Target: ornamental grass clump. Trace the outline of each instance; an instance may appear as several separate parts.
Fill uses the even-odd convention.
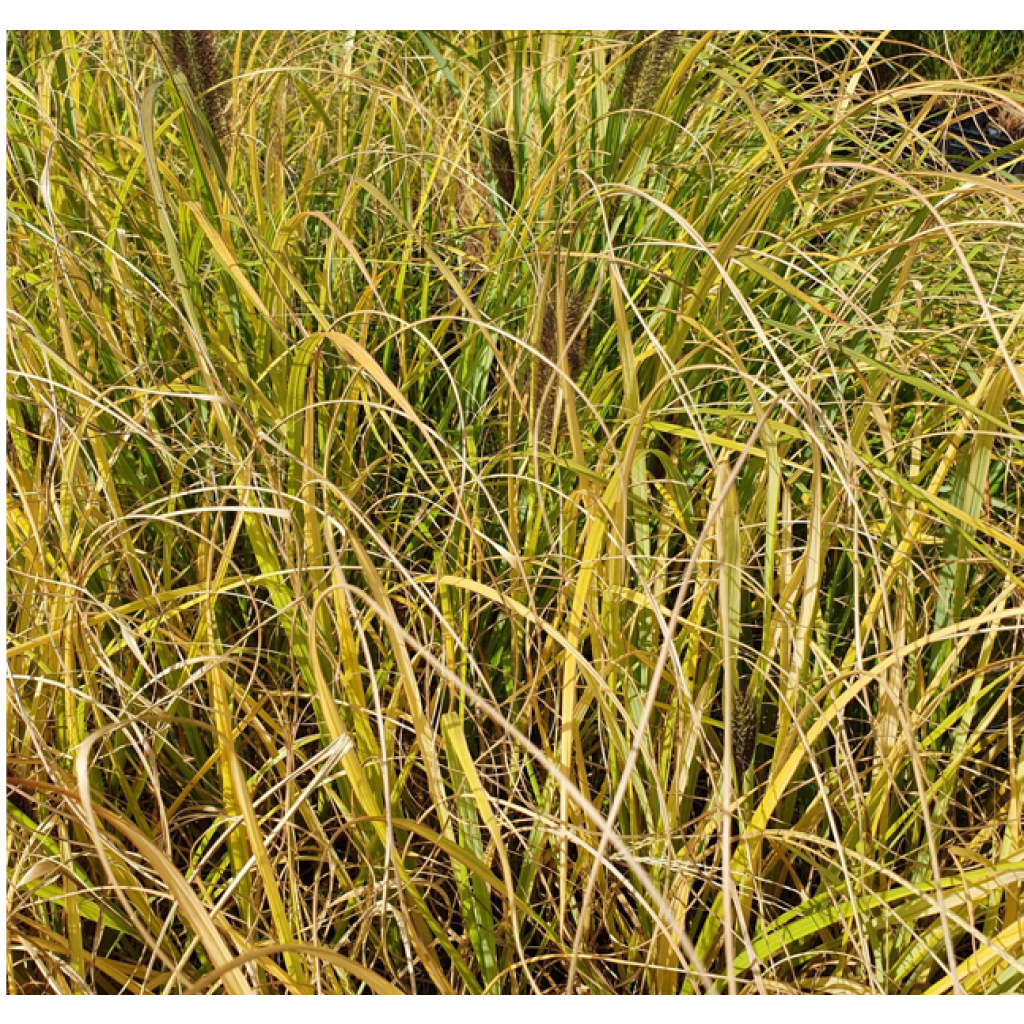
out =
[[[643,65],[668,40],[650,34],[628,59],[608,32],[222,32],[237,65],[230,101],[245,139],[222,161],[210,129],[223,111],[216,36],[46,29],[10,38],[7,71],[6,968],[9,993],[521,994],[1024,993],[1024,541],[1024,203],[1018,183],[993,159],[954,171],[939,159],[931,93],[955,97],[946,113],[1018,102],[1011,78],[857,90],[885,59],[870,32],[679,32],[673,57]],[[508,130],[509,151],[486,138],[497,123]],[[629,105],[615,109],[627,62]]]

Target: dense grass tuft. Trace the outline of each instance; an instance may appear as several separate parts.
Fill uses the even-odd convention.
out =
[[[11,992],[1013,992],[1024,992],[1024,690],[1021,498],[1024,481],[1024,245],[1019,140],[951,157],[955,118],[1024,115],[1018,65],[972,72],[951,49],[937,81],[892,57],[879,33],[239,33],[206,38],[72,31],[13,34],[8,47],[8,978]]]

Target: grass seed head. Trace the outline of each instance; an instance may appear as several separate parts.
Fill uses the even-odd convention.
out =
[[[589,324],[581,322],[588,303],[586,297],[580,293],[568,293],[565,297],[565,326],[566,360],[571,378],[577,381],[585,365],[588,352]],[[541,351],[554,362],[558,362],[558,324],[557,301],[553,295],[546,308],[541,338]]]
[[[681,35],[679,31],[662,31],[645,48],[648,52],[636,91],[635,106],[645,109],[651,108],[657,100],[666,81],[674,66]]]
[[[732,747],[733,759],[738,779],[742,779],[752,761],[756,743],[757,729],[757,718],[756,707],[753,693],[748,690],[737,690],[734,695],[732,713]]]
[[[621,109],[633,106],[638,86],[642,77],[643,68],[646,58],[647,41],[653,33],[642,31],[632,34],[635,47],[626,62],[621,82],[617,107]]]
[[[224,139],[227,133],[226,108],[227,99],[224,83],[227,73],[226,63],[216,32],[211,30],[174,30],[169,33],[171,54],[174,64],[185,76],[211,128],[219,139]]]
[[[589,322],[582,322],[588,303],[587,297],[579,293],[567,293],[565,297],[565,325],[566,363],[570,378],[574,381],[579,379],[588,358]],[[534,385],[534,398],[535,416],[544,436],[549,436],[552,424],[558,381],[557,371],[546,361],[538,358],[535,362]],[[559,361],[559,344],[557,298],[552,295],[545,310],[540,341],[540,350],[547,360],[556,365]]]
[[[491,164],[493,173],[497,181],[501,197],[509,207],[513,207],[516,188],[516,169],[508,134],[502,127],[491,133],[489,143]]]
[[[627,62],[623,74],[617,108],[633,108],[649,109],[657,99],[668,75],[673,68],[682,32],[671,30],[658,32],[644,31],[636,33],[634,40],[637,45]]]

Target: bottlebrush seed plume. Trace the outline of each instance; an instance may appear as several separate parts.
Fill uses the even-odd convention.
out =
[[[648,109],[653,106],[660,94],[665,82],[673,68],[681,36],[680,31],[662,31],[645,46],[647,54],[636,90],[634,105],[640,108]]]
[[[226,90],[223,84],[226,74],[226,63],[215,30],[174,30],[169,32],[171,56],[174,64],[184,75],[212,130],[222,140],[226,135]]]
[[[682,33],[678,31],[670,30],[660,32],[642,31],[635,34],[634,39],[636,46],[626,63],[621,84],[617,108],[622,109],[631,107],[649,109],[657,99],[674,64]]]
[[[558,383],[557,371],[546,360],[558,366],[559,359],[558,319],[556,298],[552,296],[545,311],[540,340],[540,350],[547,360],[536,359],[533,386],[533,396],[536,420],[544,436],[550,436]],[[589,324],[581,322],[587,305],[587,297],[578,293],[568,293],[565,298],[565,321],[566,365],[571,379],[576,382],[585,366],[588,354]]]
[[[757,715],[753,692],[737,690],[734,695],[732,713],[732,745],[733,759],[738,779],[742,779],[752,761],[756,743],[757,731]]]
[[[505,202],[509,207],[513,207],[516,187],[516,169],[511,147],[507,132],[500,127],[490,135],[489,145],[492,170],[497,181],[500,194]]]
[[[619,97],[616,106],[620,109],[632,107],[643,72],[643,67],[647,57],[647,43],[653,33],[646,31],[641,31],[633,34],[633,40],[635,47],[626,62],[620,86]]]

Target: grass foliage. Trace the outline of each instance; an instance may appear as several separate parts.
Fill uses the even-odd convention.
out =
[[[973,77],[947,53],[939,82],[891,68],[879,33],[298,33],[152,34],[67,31],[11,34],[8,52],[7,710],[8,982],[11,992],[1022,992],[1024,985],[1022,486],[1024,482],[1024,224],[1021,187],[1008,163],[949,168],[932,114],[974,108],[1024,113],[1019,78]]]
[[[901,65],[928,79],[1018,75],[1024,70],[1024,31],[1017,30],[997,31],[965,30],[957,31],[917,30],[891,32],[883,43],[883,51],[900,61]]]

